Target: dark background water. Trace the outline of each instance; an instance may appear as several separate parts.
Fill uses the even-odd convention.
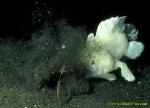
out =
[[[120,16],[125,15],[129,17],[128,20],[135,24],[140,31],[140,33],[144,33],[148,30],[144,30],[146,29],[146,25],[148,25],[149,13],[149,7],[145,4],[147,3],[130,2],[126,1],[114,2],[105,1],[93,2],[76,2],[78,1],[63,2],[48,0],[33,0],[29,1],[25,0],[21,1],[17,0],[10,1],[12,0],[4,0],[0,2],[1,24],[1,28],[2,26],[1,32],[8,33],[8,34],[12,32],[12,33],[19,30],[17,29],[21,29],[22,26],[26,26],[31,29],[33,27],[28,25],[32,24],[32,15],[35,10],[37,11],[41,11],[42,15],[38,17],[42,17],[44,21],[45,20],[51,20],[45,17],[49,17],[47,16],[46,11],[50,10],[51,14],[54,14],[56,18],[64,17],[66,19],[72,24],[79,25],[85,25],[90,29],[95,29],[97,25],[101,20],[112,16],[116,16],[118,15]]]

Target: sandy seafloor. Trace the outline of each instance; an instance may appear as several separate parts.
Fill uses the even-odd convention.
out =
[[[111,7],[107,8],[101,8],[98,12],[98,7],[89,9],[89,6],[83,8],[82,5],[76,11],[76,5],[75,7],[52,4],[38,0],[33,2],[32,6],[29,8],[26,3],[23,9],[26,8],[25,17],[21,13],[23,22],[17,20],[21,17],[15,16],[17,17],[12,16],[12,20],[7,18],[7,23],[2,24],[3,28],[0,33],[0,108],[150,108],[150,84],[149,45],[149,40],[146,36],[147,32],[145,20],[143,20],[146,15],[138,10],[137,15],[135,12],[139,6],[133,8],[132,5],[129,10],[119,8],[111,9]],[[137,79],[133,82],[128,82],[121,77],[120,70],[113,71],[117,76],[117,80],[112,82],[102,79],[86,79],[85,74],[88,70],[83,66],[76,64],[77,49],[81,47],[86,41],[87,35],[91,32],[95,32],[99,21],[116,15],[123,16],[121,15],[126,15],[130,18],[126,22],[133,22],[139,30],[139,34],[141,37],[137,39],[145,44],[145,50],[137,60],[130,60],[123,58],[124,63],[125,61]],[[65,70],[60,79],[59,89],[58,90],[58,82],[62,65],[66,66]],[[13,18],[19,18],[15,21],[21,24],[16,25],[13,21]],[[18,8],[9,12],[17,11],[15,15],[19,13]],[[129,11],[130,9],[134,10]]]
[[[62,103],[60,104],[58,101],[56,94],[56,89],[51,90],[50,88],[34,89],[30,89],[22,84],[18,86],[14,84],[14,85],[8,83],[3,84],[0,89],[0,104],[1,108],[96,108],[119,108],[141,108],[141,107],[145,108],[149,108],[150,90],[149,92],[150,87],[150,83],[149,76],[150,78],[149,70],[150,72],[150,67],[146,67],[143,71],[142,69],[143,76],[142,77],[138,79],[138,81],[131,83],[129,83],[125,81],[120,78],[113,82],[109,82],[104,80],[94,81],[92,81],[92,85],[90,89],[88,83],[82,80],[78,83],[74,80],[66,80],[67,84],[67,89],[65,85],[61,85],[60,93],[59,98]],[[6,80],[4,79],[0,78],[2,79],[0,80]],[[88,91],[89,89],[90,93]]]

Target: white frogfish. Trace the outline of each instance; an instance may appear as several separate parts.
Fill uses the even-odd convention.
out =
[[[90,56],[86,57],[86,67],[90,70],[90,74],[86,77],[91,78],[91,77],[102,78],[112,81],[116,80],[116,78],[115,74],[111,73],[113,70],[117,70],[119,67],[121,70],[121,76],[126,80],[130,82],[131,82],[135,80],[135,78],[131,71],[128,67],[127,64],[119,60],[124,56],[128,57],[130,59],[135,59],[141,55],[141,54],[144,50],[144,44],[141,42],[136,41],[138,35],[138,31],[133,24],[125,24],[124,22],[126,18],[126,16],[119,17],[117,16],[118,17],[113,17],[109,19],[107,19],[99,23],[95,36],[94,35],[93,33],[90,33],[87,38],[86,49]]]

